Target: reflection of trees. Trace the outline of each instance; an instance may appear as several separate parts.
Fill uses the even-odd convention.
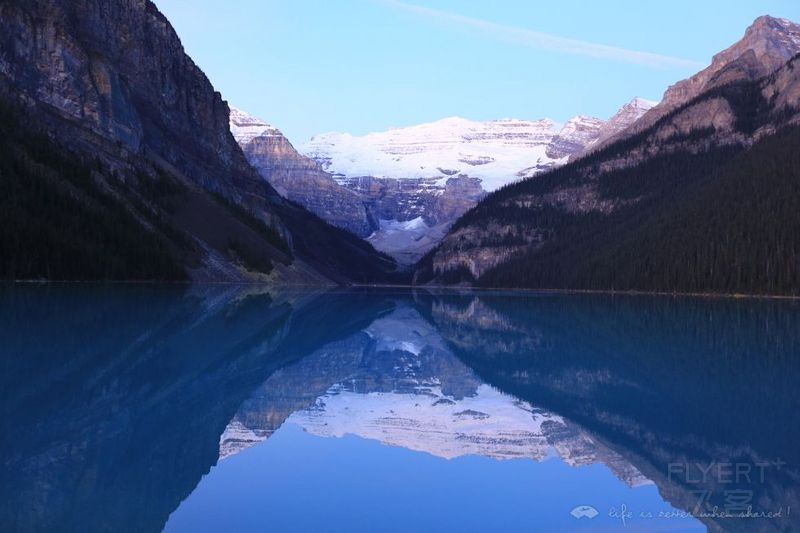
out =
[[[774,510],[800,504],[799,410],[800,396],[795,380],[800,373],[800,345],[800,305],[779,301],[650,297],[537,295],[529,297],[490,295],[417,295],[416,300],[457,354],[485,380],[507,392],[573,420],[613,447],[658,484],[663,495],[676,506],[690,510],[697,504],[693,490],[711,490],[706,508],[726,506],[725,490],[753,490],[753,509]],[[719,483],[713,474],[706,483],[695,483],[693,477],[674,473],[668,480],[668,464],[741,462],[752,465],[780,458],[788,464],[780,470],[769,469],[764,483]],[[708,521],[710,527],[753,529],[753,521]],[[756,527],[782,529],[790,526],[788,521],[760,521]]]

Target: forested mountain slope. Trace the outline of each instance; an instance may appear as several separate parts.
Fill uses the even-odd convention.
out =
[[[800,56],[796,56],[775,71],[757,79],[741,77],[683,101],[650,125],[560,169],[497,191],[460,219],[442,244],[419,263],[415,277],[417,283],[473,283],[480,286],[579,289],[800,294],[800,134],[798,107],[800,103]]]

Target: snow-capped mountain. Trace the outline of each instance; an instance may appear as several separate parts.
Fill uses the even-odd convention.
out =
[[[277,128],[258,118],[252,116],[237,108],[230,106],[230,130],[237,142],[241,145],[246,145],[254,139],[261,136],[270,137],[283,137],[282,132]]]
[[[602,124],[599,130],[597,138],[584,149],[584,152],[602,144],[618,135],[621,132],[636,122],[650,110],[656,106],[658,102],[643,99],[637,97],[623,106],[620,110],[607,121]]]
[[[477,455],[498,460],[527,459],[538,461],[557,458],[574,467],[603,462],[630,486],[637,486],[650,483],[641,473],[616,453],[594,440],[591,436],[561,417],[504,394],[485,384],[480,384],[472,395],[457,400],[443,393],[434,383],[413,393],[384,392],[358,393],[334,386],[311,407],[294,413],[286,422],[298,425],[312,434],[328,438],[339,438],[348,434],[448,459],[471,455]]]
[[[656,103],[636,98],[607,121],[587,116],[576,116],[562,125],[548,119],[534,120],[506,119],[480,122],[454,117],[430,123],[356,136],[346,133],[328,133],[316,136],[296,150],[278,129],[237,109],[231,111],[231,131],[253,166],[284,196],[301,204],[327,221],[365,238],[379,250],[388,253],[404,264],[413,264],[440,241],[452,223],[488,193],[510,183],[561,165],[630,125]]]
[[[561,127],[549,119],[530,121],[511,119],[477,122],[457,117],[451,117],[430,123],[369,134],[359,137],[344,133],[328,133],[316,136],[299,148],[301,152],[317,161],[341,183],[347,185],[349,179],[367,176],[394,179],[435,179],[435,186],[443,187],[451,176],[466,175],[479,178],[484,190],[491,191],[511,181],[559,163],[559,159],[548,156],[546,152]]]
[[[375,247],[406,263],[413,263],[438,243],[449,226],[487,193],[513,182],[561,165],[632,124],[656,103],[637,98],[620,109],[609,121],[579,115],[561,125],[549,119],[533,120],[506,119],[479,122],[457,117],[446,118],[435,122],[358,136],[337,132],[318,135],[299,147],[300,152],[315,160],[343,187],[360,193],[367,199],[378,225],[368,239]],[[402,225],[414,221],[406,231]]]
[[[565,123],[560,129],[557,135],[553,137],[546,151],[547,155],[560,163],[562,158],[566,158],[587,148],[595,143],[605,122],[597,118],[585,116],[576,116]]]
[[[335,132],[318,135],[299,147],[300,152],[315,160],[341,184],[352,187],[352,179],[366,176],[388,179],[435,179],[435,185],[441,187],[453,176],[467,176],[479,179],[484,190],[489,192],[509,183],[564,163],[570,155],[590,147],[599,140],[636,120],[657,103],[637,98],[625,106],[608,121],[586,116],[576,116],[562,125],[549,119],[533,120],[506,119],[478,122],[456,117],[447,118],[435,122],[358,136]]]

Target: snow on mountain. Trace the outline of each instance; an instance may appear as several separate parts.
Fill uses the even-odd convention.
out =
[[[219,458],[223,459],[236,454],[244,449],[264,441],[272,435],[273,431],[259,428],[248,428],[241,422],[237,420],[232,420],[226,427],[223,433],[220,437],[220,443]]]
[[[379,219],[379,226],[366,240],[372,244],[375,248],[394,257],[402,265],[411,265],[436,245],[446,234],[452,221],[438,224],[427,225],[422,215],[418,217],[407,221],[400,221],[388,219]]]
[[[375,343],[375,350],[389,352],[396,350],[405,351],[417,356],[426,348],[438,351],[447,351],[446,345],[436,329],[413,308],[404,306],[395,310],[389,315],[374,321],[364,330]]]
[[[592,117],[580,115],[569,120],[561,129],[558,134],[561,137],[572,140],[574,142],[582,144],[590,144],[595,140],[597,131],[602,127],[605,121]]]
[[[298,150],[315,160],[341,183],[347,185],[350,179],[366,176],[389,179],[435,179],[437,185],[442,186],[453,176],[467,176],[480,179],[484,191],[492,191],[509,183],[565,163],[571,155],[586,150],[597,142],[633,123],[656,103],[636,98],[621,109],[608,121],[580,115],[560,125],[549,119],[532,120],[506,119],[479,122],[457,117],[452,117],[429,123],[358,136],[336,132],[316,135]]]
[[[545,153],[550,157],[555,160],[560,164],[564,163],[572,155],[581,151],[590,146],[597,140],[599,133],[605,122],[593,117],[579,115],[569,120],[552,140]]]
[[[644,113],[656,106],[659,102],[657,101],[645,99],[638,97],[636,97],[628,103],[623,106],[620,111],[615,116],[615,117],[619,115],[622,111],[628,112],[630,110],[636,111],[636,115],[639,117]]]
[[[261,136],[268,136],[283,137],[281,131],[277,128],[267,123],[260,119],[256,118],[237,108],[230,106],[230,129],[236,141],[241,145],[245,145],[254,139]]]
[[[452,117],[430,123],[369,134],[359,137],[344,133],[328,133],[316,136],[299,148],[301,152],[317,161],[341,183],[348,177],[370,176],[377,178],[403,179],[436,178],[438,185],[443,186],[450,177],[462,174],[480,178],[484,189],[490,191],[522,177],[521,171],[528,169],[543,169],[565,162],[547,156],[547,148],[561,127],[549,119],[530,121],[511,119],[477,122],[457,117]]]
[[[231,109],[231,131],[251,163],[280,194],[299,203],[332,224],[348,230],[369,241],[377,249],[393,256],[400,264],[411,265],[440,242],[453,222],[489,192],[512,182],[529,177],[563,164],[636,121],[653,103],[636,98],[607,121],[579,114],[562,125],[548,119],[534,120],[504,119],[481,122],[452,117],[429,123],[358,136],[335,132],[318,135],[296,150],[277,128],[236,108]]]
[[[600,125],[593,140],[585,145],[582,149],[574,151],[569,158],[574,159],[590,151],[601,148],[615,140],[624,131],[638,122],[640,118],[653,108],[659,104],[657,102],[636,97],[621,108],[612,117]]]
[[[647,112],[658,104],[658,102],[644,99],[638,97],[626,104],[606,122],[602,126],[595,144],[610,138],[623,130],[635,122]]]

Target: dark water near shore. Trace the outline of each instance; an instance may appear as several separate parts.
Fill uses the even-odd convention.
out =
[[[798,531],[800,521],[800,303],[789,301],[623,296],[360,290],[321,292],[274,291],[252,287],[89,286],[0,286],[0,531],[706,531]]]

